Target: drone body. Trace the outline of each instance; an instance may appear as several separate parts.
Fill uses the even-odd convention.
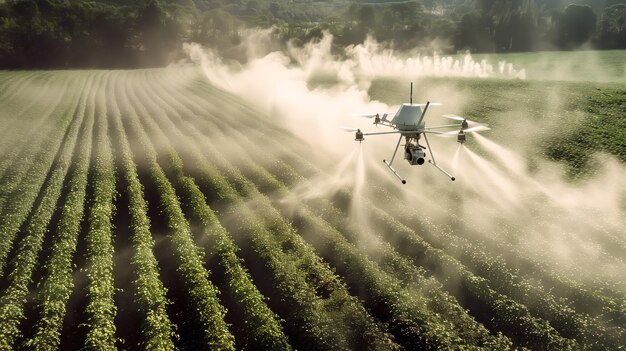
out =
[[[393,131],[364,133],[359,129],[356,130],[355,141],[363,142],[365,135],[401,134],[390,162],[383,160],[386,165],[403,184],[407,183],[392,166],[394,160],[403,138],[405,139],[404,150],[404,157],[410,165],[424,165],[426,158],[426,149],[430,155],[429,162],[452,180],[453,182],[456,178],[437,165],[426,134],[431,134],[447,136],[457,135],[457,141],[462,144],[466,141],[466,134],[490,129],[484,125],[469,121],[462,117],[451,115],[444,115],[444,117],[462,122],[459,124],[451,124],[426,127],[424,117],[429,107],[440,104],[427,102],[426,104],[413,104],[412,99],[412,82],[411,85],[411,96],[410,103],[402,104],[391,120],[387,119],[388,113],[383,114],[382,119],[379,114],[371,115],[363,115],[360,117],[374,118],[374,125],[380,125],[390,127],[394,129]],[[423,146],[418,142],[423,134],[427,147]],[[475,126],[469,127],[470,122]],[[355,131],[352,129],[346,129],[350,131]]]

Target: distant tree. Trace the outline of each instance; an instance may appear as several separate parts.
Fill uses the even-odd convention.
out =
[[[270,13],[274,16],[278,16],[278,14],[280,10],[280,4],[276,2],[273,2],[269,4],[269,9]]]
[[[15,26],[15,21],[10,17],[8,8],[6,4],[0,4],[0,66],[7,66],[9,58],[13,55],[14,50],[13,45],[10,34],[10,29]]]
[[[393,14],[394,19],[397,26],[400,26],[400,29],[407,29],[415,26],[418,22],[419,18],[423,13],[423,6],[420,2],[416,1],[409,1],[405,2],[392,3],[390,6],[390,9]]]
[[[438,38],[442,39],[450,44],[453,44],[453,39],[457,29],[456,21],[451,18],[447,16],[439,16],[435,17],[430,21],[428,29],[430,37],[434,38]]]
[[[486,14],[490,14],[494,6],[498,1],[499,0],[476,0],[476,6],[479,13]]]
[[[490,11],[487,15],[490,19],[490,31],[492,39],[494,43],[495,50],[499,52],[522,51],[528,51],[532,50],[534,42],[538,36],[539,7],[534,0],[523,0],[509,1],[497,0],[492,3]]]
[[[244,9],[242,13],[245,16],[256,16],[258,15],[260,10],[260,6],[258,2],[255,0],[250,0],[248,1],[247,1]]]
[[[373,29],[376,23],[375,11],[373,6],[369,5],[364,5],[359,8],[358,12],[357,19],[359,26],[366,29],[368,28]]]
[[[58,23],[50,11],[52,4],[47,1],[24,0],[7,3],[8,18],[5,22],[4,28],[5,32],[3,36],[10,44],[10,50],[1,60],[4,66],[17,67],[22,66],[44,68],[60,65],[66,48],[64,33],[59,28]],[[46,11],[42,14],[40,6]]]
[[[598,41],[601,48],[610,49],[622,49],[626,48],[626,4],[619,4],[606,8],[603,12],[599,27],[599,32]]]
[[[204,13],[199,17],[197,21],[192,27],[195,29],[194,34],[190,40],[217,48],[227,47],[231,45],[239,39],[238,36],[239,23],[230,13],[220,9],[215,9]]]
[[[158,51],[161,45],[160,38],[161,32],[164,25],[164,20],[165,14],[163,8],[158,0],[151,0],[141,9],[140,9],[137,21],[137,26],[142,37],[141,41],[147,50],[153,50]]]
[[[521,52],[532,51],[539,36],[539,27],[540,9],[534,0],[524,0],[516,9],[510,19],[510,25],[513,29],[511,32],[511,42],[510,51],[517,52]]]
[[[564,49],[572,49],[577,47],[590,40],[595,31],[596,25],[596,16],[591,7],[584,5],[575,5],[573,4],[568,6],[560,17],[558,27],[558,46]]]
[[[605,8],[609,8],[615,5],[626,5],[624,2],[624,0],[605,0]]]
[[[70,54],[68,58],[68,64],[73,67],[127,67],[137,65],[137,58],[143,47],[142,43],[137,38],[134,19],[129,13],[136,14],[127,7],[119,7],[102,4],[88,5],[84,3],[76,3],[62,11],[67,15],[69,23],[76,22],[68,26],[68,33],[71,38],[70,47]]]
[[[347,9],[345,15],[346,22],[344,27],[340,34],[338,40],[343,44],[347,45],[362,42],[369,33],[379,37],[383,29],[379,25],[377,11],[378,13],[382,5],[362,4],[352,3]]]
[[[166,64],[168,55],[178,45],[180,30],[175,19],[169,18],[167,13],[158,0],[150,0],[144,7],[139,10],[137,22],[138,30],[141,36],[141,44],[145,54],[143,58],[144,64],[151,66],[157,65],[158,66]]]
[[[469,50],[473,52],[492,52],[494,49],[493,43],[490,37],[490,24],[488,19],[477,12],[474,12],[463,15],[458,25],[453,39],[456,50]]]

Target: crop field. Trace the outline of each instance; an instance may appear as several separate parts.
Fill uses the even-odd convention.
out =
[[[493,133],[457,148],[453,139],[438,141],[441,162],[459,174],[454,184],[430,166],[409,167],[403,161],[398,168],[410,182],[404,187],[382,167],[381,159],[390,155],[395,140],[370,138],[359,146],[350,134],[338,134],[347,141],[334,144],[311,127],[293,128],[300,120],[288,121],[252,101],[212,83],[198,66],[182,66],[130,71],[56,71],[0,72],[0,349],[49,350],[63,349],[246,350],[423,350],[446,349],[621,350],[626,343],[626,191],[622,177],[626,158],[626,90],[621,84],[501,79],[444,78],[416,80],[416,96],[461,101],[456,112],[491,125]],[[407,80],[375,79],[367,90],[371,98],[391,106],[407,100]],[[322,106],[309,103],[302,111]]]

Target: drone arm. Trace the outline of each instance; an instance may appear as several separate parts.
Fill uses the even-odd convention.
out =
[[[451,179],[453,182],[455,179],[455,177],[451,175],[446,171],[437,165],[433,154],[432,149],[430,145],[426,134],[424,132],[424,138],[426,141],[430,155],[431,155],[431,160],[429,160],[429,164],[430,163]]]
[[[444,125],[428,127],[425,128],[425,132],[427,132],[436,129],[442,129],[454,127],[457,128],[461,126],[460,124],[447,124],[449,125]]]
[[[381,132],[377,132],[363,133],[364,137],[366,135],[375,135],[392,134],[400,133],[402,132],[397,130],[395,131]]]
[[[426,134],[444,135],[446,135],[450,133],[450,131],[445,131],[443,132],[441,131],[425,130],[421,133]],[[456,134],[456,131],[455,132]]]

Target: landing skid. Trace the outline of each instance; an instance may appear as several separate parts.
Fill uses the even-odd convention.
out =
[[[455,181],[455,177],[450,174],[438,165],[437,164],[427,137],[425,133],[423,134],[427,144],[427,148],[430,154],[431,158],[428,162],[431,164],[448,177],[453,181]],[[393,173],[402,183],[402,184],[406,184],[406,180],[391,166],[393,162],[397,153],[400,143],[403,137],[401,134],[397,144],[390,162],[383,160],[386,165]]]
[[[396,170],[392,167],[390,163],[389,163],[385,160],[382,161],[387,165],[387,166],[394,174],[402,183],[402,184],[406,184],[406,180],[402,178]],[[393,163],[393,160],[392,161]]]
[[[392,158],[390,162],[385,161],[384,159],[383,161],[387,166],[402,183],[402,184],[406,184],[406,180],[402,178],[399,174],[391,165],[392,164],[394,160],[401,141],[404,135],[400,135],[395,149]]]
[[[432,152],[432,148],[430,146],[426,133],[424,133],[424,137],[426,141],[430,155],[431,155],[431,160],[429,160],[430,165],[431,164],[447,176],[453,181],[455,181],[455,177],[451,175],[446,171],[437,165],[433,154]]]

